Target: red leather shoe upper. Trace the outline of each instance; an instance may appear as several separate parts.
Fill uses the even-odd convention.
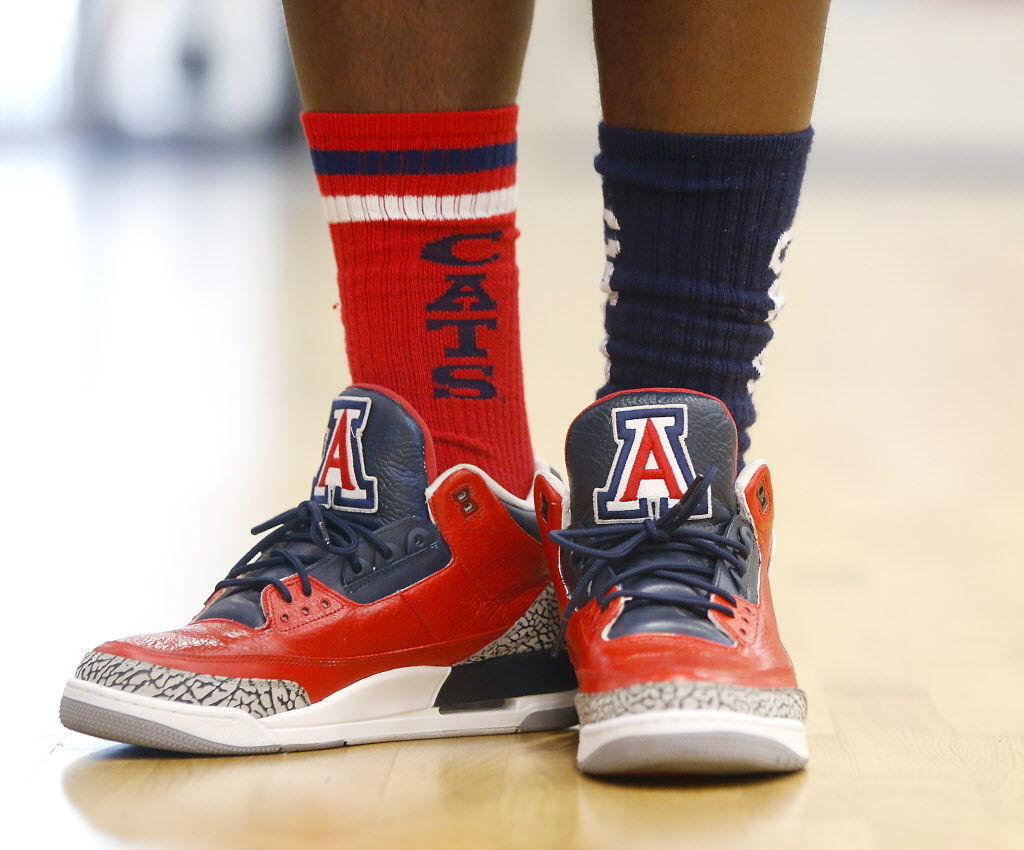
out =
[[[522,616],[549,580],[540,544],[514,521],[482,477],[470,468],[455,469],[435,485],[428,499],[429,511],[449,546],[453,557],[446,567],[411,586],[369,604],[357,604],[313,579],[311,596],[305,598],[296,575],[284,580],[293,598],[288,604],[275,587],[267,586],[261,595],[267,622],[257,629],[227,619],[199,620],[179,629],[107,642],[95,650],[172,668],[211,675],[293,680],[304,687],[313,702],[361,678],[396,667],[418,665],[450,666],[490,643]]]
[[[713,610],[707,614],[732,645],[692,635],[648,632],[609,637],[609,631],[627,604],[622,597],[616,598],[602,611],[597,599],[592,599],[571,615],[566,632],[566,641],[582,692],[604,691],[642,683],[680,679],[719,682],[765,688],[795,687],[796,683],[792,663],[781,642],[774,613],[768,578],[772,552],[774,502],[769,469],[762,463],[755,464],[745,472],[742,492],[737,494],[739,507],[753,526],[759,557],[759,582],[756,605],[737,595],[733,618]],[[560,607],[565,612],[571,589],[563,573],[562,550],[547,534],[562,527],[568,520],[568,507],[563,496],[549,480],[539,476],[535,484],[535,498],[548,560]],[[711,601],[727,602],[716,595]]]

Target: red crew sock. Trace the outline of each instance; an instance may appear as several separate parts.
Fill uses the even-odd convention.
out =
[[[510,491],[522,495],[529,489],[533,465],[524,400],[518,321],[515,211],[516,106],[481,111],[389,114],[304,113],[303,121],[330,227],[336,259],[347,354],[353,382],[382,385],[407,398],[428,424],[434,437],[439,469],[466,462],[480,466]]]

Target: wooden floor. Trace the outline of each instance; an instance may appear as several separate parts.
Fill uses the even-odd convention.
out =
[[[39,410],[6,472],[38,489],[32,514],[7,553],[13,647],[8,661],[18,680],[8,768],[8,846],[243,848],[742,848],[1017,850],[1024,845],[1024,567],[1021,555],[1023,385],[1019,364],[1024,308],[1024,180],[950,182],[936,175],[870,182],[855,168],[826,168],[842,158],[821,133],[784,279],[789,303],[778,321],[758,404],[753,450],[773,462],[781,535],[774,580],[783,633],[810,701],[811,766],[799,775],[742,781],[619,784],[582,778],[574,769],[574,732],[376,745],[302,754],[237,758],[164,757],[63,732],[55,720],[60,689],[82,653],[104,639],[183,623],[246,547],[249,526],[302,498],[318,453],[327,401],[344,383],[329,250],[304,155],[300,152],[88,154],[78,150],[27,150],[2,160],[3,186],[18,199],[34,199],[73,244],[54,252],[49,230],[23,239],[24,270],[47,284],[10,290],[26,322],[45,322],[51,334],[20,349],[47,378],[17,381]],[[522,242],[524,340],[532,421],[539,452],[557,459],[564,427],[600,380],[600,198],[585,157],[536,137],[523,143]],[[60,328],[74,311],[79,337]]]
[[[318,450],[323,404],[343,379],[330,300],[330,265],[313,203],[302,207],[287,238],[206,244],[202,222],[168,232],[160,230],[204,191],[215,196],[205,224],[219,217],[218,192],[284,170],[303,186],[288,156],[192,187],[148,234],[123,210],[98,204],[94,226],[106,239],[86,309],[98,322],[84,348],[83,434],[93,450],[85,475],[91,486],[78,538],[117,519],[117,542],[81,544],[57,604],[63,626],[40,649],[46,662],[31,672],[33,707],[22,741],[34,763],[26,809],[35,825],[76,846],[245,847],[604,847],[1015,848],[1024,840],[1024,572],[1016,540],[1023,508],[1018,444],[1024,407],[1016,361],[1022,301],[1019,192],[995,189],[890,191],[881,205],[872,190],[811,178],[787,275],[789,297],[768,362],[754,449],[773,458],[778,489],[780,546],[775,579],[783,630],[810,698],[811,767],[799,775],[763,780],[622,785],[585,779],[573,769],[574,733],[387,744],[305,754],[226,759],[164,757],[60,732],[54,717],[60,685],[81,652],[107,637],[181,623],[244,547],[247,526],[299,498]],[[557,454],[561,430],[599,375],[598,306],[590,267],[553,266],[544,241],[566,207],[583,221],[592,195],[568,193],[547,213],[538,185],[525,185],[524,263],[527,360],[536,441],[550,457]],[[129,230],[145,243],[172,240],[143,283],[119,266],[117,246]],[[590,225],[561,226],[560,240],[567,257],[600,256],[599,236]],[[142,315],[171,317],[140,330],[120,300]],[[192,266],[200,269],[183,293],[173,281]],[[204,318],[209,302],[241,306]]]

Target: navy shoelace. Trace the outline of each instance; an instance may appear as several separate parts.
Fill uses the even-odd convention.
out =
[[[621,597],[648,603],[675,605],[701,614],[714,610],[731,617],[735,616],[736,599],[729,591],[713,583],[718,563],[724,560],[738,577],[744,576],[750,549],[744,541],[733,539],[706,527],[686,524],[710,486],[715,474],[714,467],[704,476],[696,476],[684,498],[658,519],[649,518],[640,523],[620,523],[552,531],[549,537],[578,559],[581,571],[564,613],[556,647],[560,647],[570,616],[595,597],[602,611],[614,600]],[[621,587],[624,581],[644,576],[657,577],[682,584],[678,592],[628,590]],[[678,563],[645,564],[622,567],[622,561],[643,551],[677,552],[680,556]],[[723,599],[726,605],[712,600],[712,595]]]
[[[257,535],[274,529],[247,552],[215,587],[215,591],[225,588],[239,587],[261,591],[264,587],[274,585],[286,603],[292,602],[292,595],[281,579],[259,574],[269,568],[288,566],[300,577],[303,595],[309,597],[312,593],[308,569],[325,556],[319,552],[298,553],[288,548],[289,544],[312,543],[324,553],[348,557],[355,555],[362,541],[367,541],[387,560],[395,554],[391,546],[372,531],[354,522],[338,512],[325,509],[314,501],[308,500],[252,528],[250,533]]]

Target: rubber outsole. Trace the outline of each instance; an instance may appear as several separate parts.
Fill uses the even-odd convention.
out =
[[[166,725],[102,708],[65,697],[61,700],[60,717],[67,728],[104,739],[153,749],[202,755],[253,755],[349,746],[349,742],[342,740],[303,746],[270,745],[266,746],[231,746],[194,736]],[[447,736],[540,732],[568,728],[576,723],[575,711],[567,708],[538,710],[526,716],[517,727],[476,730],[469,732],[451,731]],[[417,737],[445,737],[446,735],[432,734]],[[411,734],[403,739],[414,739],[417,735]]]
[[[800,720],[762,717],[735,712],[708,710],[673,710],[631,715],[581,726],[577,763],[583,772],[598,775],[729,775],[796,771],[806,766],[808,755],[804,724]]]
[[[167,751],[201,754],[226,754],[243,755],[282,752],[281,746],[230,746],[213,742],[160,723],[104,708],[64,696],[60,706],[60,720],[66,728],[107,740]]]
[[[206,755],[244,755],[318,749],[384,741],[542,731],[568,728],[577,722],[573,691],[521,696],[458,708],[439,708],[432,704],[449,668],[401,668],[360,681],[313,705],[259,719],[238,708],[187,704],[149,696],[142,696],[75,679],[68,681],[60,708],[61,722],[70,729],[112,741],[163,750]]]

